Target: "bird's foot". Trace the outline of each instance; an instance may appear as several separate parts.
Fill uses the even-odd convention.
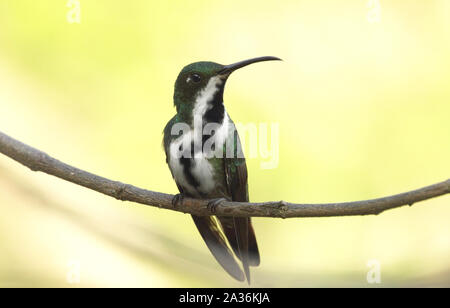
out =
[[[216,199],[212,199],[212,200],[208,202],[207,206],[208,210],[212,213],[215,213],[218,205],[224,201],[228,201],[227,200],[226,198],[218,198]]]
[[[177,194],[173,197],[172,201],[172,205],[174,209],[176,209],[181,205],[183,204],[184,198],[184,194],[180,193],[178,194]]]

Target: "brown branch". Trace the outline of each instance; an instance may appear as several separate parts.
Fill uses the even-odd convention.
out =
[[[207,207],[208,200],[204,200],[185,198],[181,207],[173,208],[172,203],[173,195],[150,191],[116,181],[107,179],[71,166],[51,157],[47,154],[31,147],[0,132],[0,152],[35,171],[40,171],[96,191],[123,201],[129,201],[171,210],[203,216],[213,215]],[[442,182],[408,192],[377,199],[351,202],[320,204],[298,204],[281,201],[258,203],[231,202],[225,201],[219,204],[216,208],[214,215],[242,217],[277,217],[281,218],[302,217],[322,217],[378,214],[386,210],[415,203],[421,201],[450,193],[450,179]]]

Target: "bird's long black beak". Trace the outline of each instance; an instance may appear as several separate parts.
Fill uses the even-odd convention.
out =
[[[218,75],[226,75],[226,76],[230,74],[234,71],[238,69],[254,63],[266,61],[279,60],[281,61],[281,59],[276,57],[270,56],[265,56],[263,57],[259,57],[241,61],[228,65],[226,65],[219,71]]]

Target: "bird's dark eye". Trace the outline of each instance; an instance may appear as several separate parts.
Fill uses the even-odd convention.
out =
[[[190,76],[192,81],[195,83],[197,83],[201,81],[201,76],[197,74],[193,74]]]

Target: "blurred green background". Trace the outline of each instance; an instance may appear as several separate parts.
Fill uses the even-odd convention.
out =
[[[381,21],[369,23],[367,0],[250,1],[132,1],[81,0],[81,23],[68,23],[66,0],[1,0],[0,5],[0,130],[61,160],[103,176],[164,193],[177,193],[161,148],[162,128],[175,112],[172,101],[174,79],[185,64],[205,59],[225,64],[257,56],[280,56],[285,62],[258,64],[239,71],[228,80],[225,103],[234,121],[244,123],[280,123],[280,160],[277,169],[260,169],[261,158],[248,159],[250,197],[252,201],[284,200],[311,203],[347,201],[379,197],[414,189],[447,179],[450,174],[450,4],[449,0],[381,1]],[[211,256],[188,215],[130,203],[124,203],[41,173],[35,173],[0,155],[0,286],[68,286],[216,287],[246,286],[230,279]],[[450,286],[450,198],[446,196],[386,212],[379,216],[301,219],[253,219],[262,255],[262,265],[252,271],[254,287],[349,286]],[[367,284],[368,260],[379,260],[381,267],[381,285]]]

